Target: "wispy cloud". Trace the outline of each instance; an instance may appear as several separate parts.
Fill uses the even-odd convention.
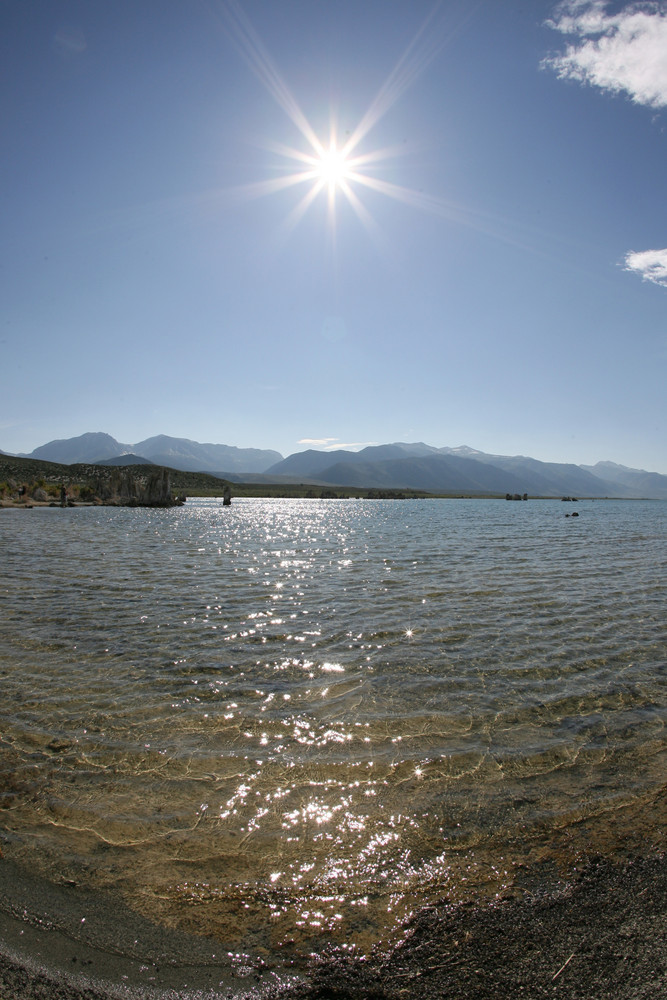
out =
[[[555,70],[559,77],[588,83],[613,93],[626,92],[635,103],[655,108],[667,107],[667,5],[664,1],[631,3],[615,14],[609,13],[609,4],[604,0],[565,0],[556,9],[548,25],[564,35],[576,38],[563,53],[544,60],[543,66]]]
[[[321,438],[317,439],[305,438],[298,440],[297,444],[303,445],[323,447],[332,447],[332,443],[339,440],[336,438],[329,437],[325,438]]]
[[[667,248],[661,249],[627,253],[625,257],[625,270],[638,274],[645,280],[667,288]]]
[[[377,445],[378,441],[369,441],[365,442],[360,442],[338,443],[334,446],[337,449],[348,450],[360,450],[366,447]]]
[[[340,450],[355,450],[377,444],[375,441],[365,442],[352,442],[348,443],[342,442],[337,438],[330,437],[316,439],[308,438],[300,439],[297,444],[320,448],[325,451]]]

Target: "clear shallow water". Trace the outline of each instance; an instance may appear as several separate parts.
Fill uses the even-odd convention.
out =
[[[134,909],[172,927],[215,936],[226,949],[266,961],[312,952],[332,940],[364,952],[374,941],[390,939],[403,918],[436,898],[467,899],[506,891],[526,863],[545,860],[567,868],[582,851],[611,852],[654,841],[665,823],[659,805],[667,764],[667,505],[660,502],[597,502],[235,500],[230,509],[213,500],[193,500],[174,510],[90,508],[2,512],[0,523],[2,553],[0,811],[5,855],[51,879],[114,890]]]

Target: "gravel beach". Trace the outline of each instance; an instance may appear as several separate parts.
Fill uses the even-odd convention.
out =
[[[334,953],[314,963],[300,981],[254,987],[247,979],[236,987],[133,988],[96,979],[96,969],[90,968],[90,980],[62,973],[56,975],[9,954],[3,945],[0,963],[0,997],[4,1000],[109,1000],[113,998],[236,998],[257,996],[295,1000],[402,1000],[438,998],[485,1000],[556,998],[563,1000],[660,1000],[667,997],[667,865],[662,854],[615,864],[602,859],[588,863],[577,878],[547,893],[535,881],[532,890],[525,888],[521,897],[501,900],[489,906],[451,906],[445,901],[420,913],[410,927],[404,943],[390,953],[361,962]]]

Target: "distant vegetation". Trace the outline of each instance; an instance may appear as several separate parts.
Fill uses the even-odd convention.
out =
[[[331,487],[312,484],[280,484],[232,483],[232,495],[239,497],[266,497],[340,499],[360,498],[365,499],[422,499],[430,497],[441,496],[440,494],[430,494],[424,491],[391,489],[383,490],[353,487]]]
[[[70,499],[86,502],[92,500],[95,494],[93,484],[110,477],[124,467],[115,465],[80,464],[68,465],[32,459],[0,455],[0,499],[20,501],[21,497],[55,501],[59,498],[61,486],[65,486]],[[221,497],[226,485],[230,486],[234,497],[266,497],[344,499],[349,498],[389,499],[416,499],[447,495],[410,490],[320,486],[313,484],[230,483],[226,480],[208,474],[168,469],[173,494],[188,496]],[[131,463],[127,468],[135,474],[144,468],[152,473],[157,469],[155,465],[140,466]],[[39,489],[45,494],[34,496]]]
[[[71,500],[91,501],[95,495],[94,484],[110,480],[125,468],[135,476],[143,470],[152,476],[159,467],[149,464],[144,466],[131,463],[126,466],[87,464],[68,465],[38,460],[0,455],[0,497],[5,500],[17,495],[18,490],[25,487],[24,495],[37,499],[46,499],[60,497],[60,486],[64,485]],[[226,482],[209,474],[181,472],[177,470],[169,470],[172,493],[179,495],[198,495],[213,496],[222,495]],[[33,497],[36,489],[41,489],[48,495],[44,498]]]

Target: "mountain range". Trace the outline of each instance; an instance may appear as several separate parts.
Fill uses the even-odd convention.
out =
[[[29,454],[20,454],[16,457],[36,459],[64,464],[134,464],[142,460],[155,464],[186,471],[215,473],[221,470],[232,472],[262,472],[277,461],[282,460],[282,455],[277,451],[249,448],[245,449],[219,444],[203,444],[190,440],[160,435],[132,444],[122,444],[106,433],[94,432],[67,439],[54,440],[35,449]]]
[[[291,482],[380,489],[414,489],[438,493],[521,494],[544,496],[609,496],[627,498],[667,499],[667,476],[602,461],[593,466],[543,462],[529,457],[491,455],[466,446],[437,448],[423,443],[397,443],[366,447],[359,452],[306,450],[284,458],[276,451],[201,443],[186,439],[159,435],[134,444],[121,444],[108,434],[98,432],[50,442],[21,457],[61,463],[118,464],[150,463],[190,472],[205,472],[236,482]]]

